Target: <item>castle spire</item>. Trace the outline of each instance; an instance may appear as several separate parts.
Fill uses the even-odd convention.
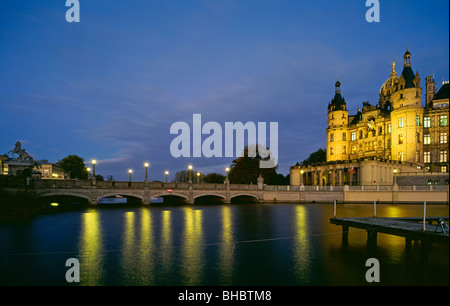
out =
[[[395,70],[395,62],[394,60],[391,66],[392,69],[391,72],[390,76],[392,77],[396,77],[397,75],[396,71]]]
[[[339,76],[337,76],[337,82],[335,84],[335,92],[336,94],[340,94],[340,86],[341,84],[339,80]]]
[[[407,46],[406,51],[403,57],[404,59],[404,67],[410,67],[411,65],[411,53],[409,52],[409,48],[407,43]]]

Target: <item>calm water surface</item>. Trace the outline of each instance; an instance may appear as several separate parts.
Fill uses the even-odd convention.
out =
[[[367,246],[366,231],[355,229],[350,230],[348,247],[342,245],[341,227],[330,224],[329,219],[333,214],[333,205],[321,204],[238,204],[230,205],[123,207],[97,207],[42,215],[31,220],[0,225],[0,285],[75,285],[66,282],[65,275],[69,268],[64,265],[68,258],[77,258],[80,263],[81,276],[79,285],[300,285],[368,285],[365,279],[367,268],[364,264],[368,258],[377,258],[380,263],[381,285],[449,285],[448,247],[433,245],[426,257],[419,243],[406,248],[404,238],[379,234],[377,247]],[[377,205],[378,217],[422,216],[423,207],[419,205]],[[372,217],[374,208],[370,205],[337,205],[337,217],[364,216]],[[448,216],[449,206],[434,206],[428,205],[427,216]]]

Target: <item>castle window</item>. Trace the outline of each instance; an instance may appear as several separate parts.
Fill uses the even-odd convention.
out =
[[[403,126],[403,118],[399,118],[398,125],[399,128],[402,128]]]
[[[346,146],[343,146],[342,153],[345,154],[346,154]]]
[[[359,131],[359,139],[362,139],[363,137],[363,131]]]
[[[333,142],[334,140],[334,135],[332,132],[330,135],[330,142]]]
[[[440,143],[442,144],[446,144],[448,142],[447,138],[447,134],[446,132],[442,132],[441,134],[440,132]]]
[[[416,135],[416,143],[420,143],[420,133],[417,132]]]
[[[448,115],[443,115],[441,116],[440,117],[440,124],[441,128],[442,126],[446,126],[448,125],[447,116]]]
[[[447,166],[441,166],[441,172],[449,172],[447,170]]]
[[[352,152],[354,155],[357,151],[357,149],[356,145],[353,145],[352,148]]]
[[[442,162],[447,162],[448,160],[448,155],[447,150],[441,150],[440,152],[440,156],[439,161]]]
[[[424,163],[430,163],[431,161],[431,153],[429,152],[424,152]]]
[[[391,134],[391,124],[388,124],[388,134]]]
[[[351,141],[355,141],[356,139],[356,132],[352,132],[351,135]]]
[[[400,161],[404,161],[404,156],[403,152],[399,152],[398,155],[398,160]]]
[[[334,155],[334,148],[332,147],[330,147],[330,155]]]
[[[391,147],[391,139],[388,139],[388,144],[387,145],[389,150]]]
[[[424,128],[430,128],[431,122],[430,117],[426,116],[428,117],[424,117]]]
[[[346,135],[345,131],[342,135],[342,140],[345,141],[346,141]]]
[[[379,135],[382,135],[382,130],[383,130],[381,126],[379,128]]]
[[[416,151],[415,158],[415,162],[420,162],[420,152],[418,151]]]
[[[430,134],[425,134],[424,137],[424,144],[427,145],[431,143],[431,139]]]
[[[420,116],[416,116],[416,126],[420,126]]]
[[[398,137],[398,144],[403,144],[403,138],[402,134],[399,134]]]

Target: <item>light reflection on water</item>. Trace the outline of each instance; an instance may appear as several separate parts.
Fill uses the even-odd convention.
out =
[[[383,284],[394,285],[448,284],[448,249],[435,245],[426,266],[421,260],[421,248],[416,244],[410,249],[406,248],[404,238],[379,234],[377,248],[367,247],[367,231],[352,229],[349,234],[349,246],[342,246],[341,227],[330,224],[329,219],[333,214],[333,205],[253,204],[254,205],[178,206],[166,207],[158,206],[127,208],[89,208],[85,210],[41,216],[29,222],[0,226],[1,247],[0,284],[13,284],[66,285],[64,276],[67,269],[64,264],[66,258],[75,257],[80,261],[81,285],[365,285],[365,260],[372,257],[378,258],[385,269],[382,278]],[[420,216],[423,210],[421,205],[377,205],[377,217]],[[372,205],[346,205],[337,205],[337,217],[373,216]],[[427,210],[428,216],[448,216],[448,206],[430,206]],[[24,260],[30,265],[28,269],[19,269]],[[30,243],[35,237],[39,243]],[[58,230],[54,235],[51,229]]]

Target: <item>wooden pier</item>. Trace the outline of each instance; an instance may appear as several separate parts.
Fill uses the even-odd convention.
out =
[[[443,219],[448,222],[449,217],[426,217],[426,224],[423,224],[423,218],[389,218],[367,217],[358,217],[354,218],[330,218],[330,224],[342,225],[343,229],[342,238],[344,243],[348,243],[348,237],[349,227],[367,230],[368,238],[368,244],[376,244],[377,240],[377,233],[381,233],[405,237],[408,246],[412,240],[420,240],[422,244],[435,243],[443,244],[445,243],[449,244],[449,232],[447,227],[446,229],[446,233],[443,233],[438,221]]]

